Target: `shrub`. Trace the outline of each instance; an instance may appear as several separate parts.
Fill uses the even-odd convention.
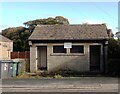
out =
[[[111,76],[120,76],[120,72],[119,74],[120,68],[119,69],[120,63],[120,59],[109,59],[107,67],[107,74]]]
[[[58,74],[56,74],[56,76],[55,74],[53,78],[63,78],[62,75]]]

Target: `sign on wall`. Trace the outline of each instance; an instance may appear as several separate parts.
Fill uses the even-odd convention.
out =
[[[72,43],[64,43],[64,48],[72,48]]]

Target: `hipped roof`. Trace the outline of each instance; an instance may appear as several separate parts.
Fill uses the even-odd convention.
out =
[[[97,40],[108,39],[107,28],[105,24],[82,24],[80,25],[42,25],[36,26],[36,27],[33,32],[29,38],[29,40]]]

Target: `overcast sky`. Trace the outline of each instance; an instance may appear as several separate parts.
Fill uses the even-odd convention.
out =
[[[45,18],[58,16],[62,16],[68,19],[70,23],[71,24],[75,24],[88,23],[92,24],[101,23],[106,23],[108,27],[112,29],[114,33],[117,32],[116,26],[117,28],[118,26],[118,3],[116,2],[101,2],[103,3],[97,2],[60,2],[40,2],[21,2],[23,3],[17,2],[1,2],[0,5],[0,14],[1,12],[0,19],[0,28],[3,29],[9,27],[23,26],[23,23],[30,20],[40,19]]]

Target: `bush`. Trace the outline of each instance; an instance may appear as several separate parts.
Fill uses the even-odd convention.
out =
[[[55,74],[53,78],[63,78],[63,76],[59,74],[56,74],[56,76]]]
[[[107,74],[111,76],[120,76],[120,72],[119,74],[120,68],[119,69],[120,65],[120,59],[109,59],[107,67]]]
[[[111,39],[109,40],[108,49],[108,58],[118,58],[119,60],[120,56],[120,40]]]
[[[119,69],[120,71],[119,65],[120,67],[120,41],[118,38],[117,40],[112,38],[109,40],[108,49],[108,59],[107,70],[107,74],[111,76],[120,76]]]

